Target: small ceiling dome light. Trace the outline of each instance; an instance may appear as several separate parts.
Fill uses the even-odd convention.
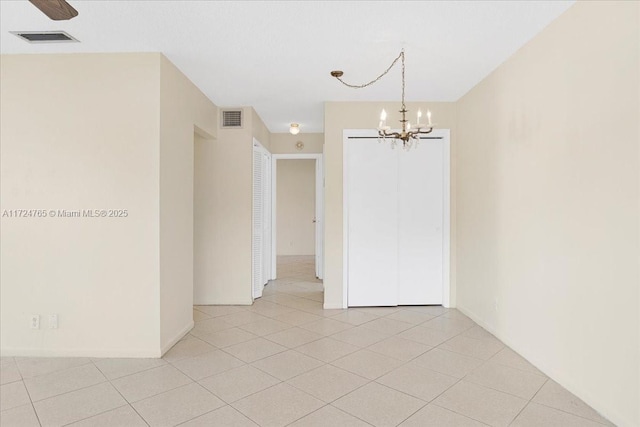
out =
[[[290,128],[289,130],[291,134],[296,135],[300,132],[300,128],[298,123],[291,123]]]

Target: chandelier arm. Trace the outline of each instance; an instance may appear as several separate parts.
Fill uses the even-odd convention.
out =
[[[398,60],[402,58],[403,80],[403,101],[404,99],[404,48],[400,54],[396,57],[388,68],[380,75],[373,80],[369,82],[362,84],[358,85],[350,84],[346,82],[339,76],[335,76],[336,79],[346,86],[352,88],[357,88],[355,89],[363,88],[367,87],[377,82],[389,72],[398,61]]]
[[[378,132],[380,137],[399,139],[401,138],[401,134],[397,132],[388,133],[384,130],[379,130],[379,132]]]

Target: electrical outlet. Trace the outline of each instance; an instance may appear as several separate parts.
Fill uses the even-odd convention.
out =
[[[40,327],[40,316],[38,315],[33,315],[31,316],[30,325],[31,329],[39,329]]]
[[[48,316],[49,328],[52,329],[57,329],[58,327],[58,315],[56,314],[51,314]]]

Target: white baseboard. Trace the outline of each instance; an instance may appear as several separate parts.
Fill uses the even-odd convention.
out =
[[[192,320],[186,327],[161,348],[143,349],[93,349],[71,348],[49,349],[51,348],[27,348],[3,347],[0,351],[0,356],[5,357],[80,357],[103,358],[161,358],[166,352],[189,332],[195,326]]]
[[[161,355],[158,357],[161,357],[186,335],[188,334],[190,330],[194,328],[194,322],[193,320],[184,328],[168,342],[162,346],[161,351]]]
[[[240,301],[226,301],[222,302],[218,301],[194,301],[193,305],[232,305],[249,306],[253,304],[253,300],[244,300]]]
[[[324,304],[323,307],[323,309],[344,309],[347,307],[343,307],[340,303],[339,305],[329,304]]]
[[[0,349],[0,357],[81,357],[104,358],[160,358],[161,355],[158,349],[71,349],[67,348],[61,349],[14,348],[7,347]]]

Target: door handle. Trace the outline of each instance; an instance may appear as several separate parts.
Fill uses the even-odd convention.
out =
[[[317,221],[315,218],[311,221],[314,223],[318,222]]]

